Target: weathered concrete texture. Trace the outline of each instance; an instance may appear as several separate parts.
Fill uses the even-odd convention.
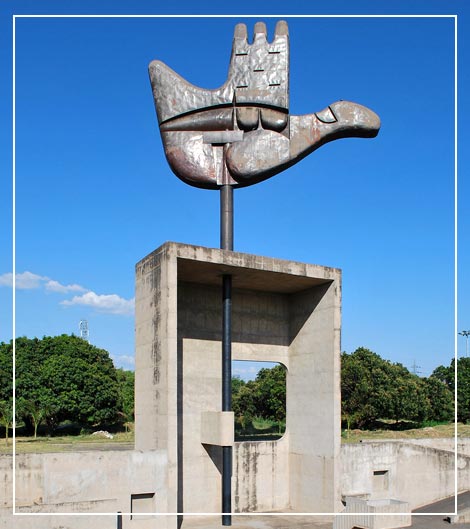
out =
[[[314,516],[287,514],[280,513],[272,515],[232,515],[232,529],[332,529],[332,522],[330,517],[314,515]],[[193,516],[185,518],[181,529],[225,529],[226,526],[222,526],[220,516]]]
[[[337,515],[334,520],[333,529],[353,529],[357,527],[371,529],[389,529],[407,527],[412,524],[410,507],[408,503],[392,499],[370,500],[352,497],[346,498],[346,508],[341,515]]]
[[[342,472],[341,487],[343,496],[361,495],[373,499],[391,498],[408,502],[412,510],[422,506],[455,494],[455,456],[454,452],[402,441],[364,442],[357,444],[347,444],[342,446],[341,451]],[[459,454],[457,464],[458,492],[470,489],[470,456]],[[450,445],[452,440],[441,443]]]
[[[134,507],[141,501],[142,510],[148,507],[150,493],[155,493],[152,507],[163,513],[162,502],[165,494],[166,456],[160,451],[136,452],[129,451],[109,452],[91,451],[75,453],[17,455],[17,510],[29,516],[12,517],[12,456],[0,456],[0,475],[5,477],[0,482],[0,528],[31,529],[88,529],[92,527],[116,529],[116,516],[97,516],[97,512],[130,512],[132,494]],[[454,471],[454,454],[448,451],[432,449],[407,442],[391,441],[344,445],[341,450],[343,495],[362,494],[368,499],[380,496],[400,500],[406,500],[414,506],[431,502],[435,499],[453,495]],[[288,479],[289,444],[285,435],[279,442],[235,443],[234,448],[234,482],[234,508],[246,512],[256,505],[261,512],[272,511],[275,505],[286,504],[288,497],[288,487],[284,484]],[[245,527],[316,527],[319,517],[235,517],[234,526],[248,522]],[[143,517],[131,520],[128,516],[123,516],[123,529],[141,529],[175,527],[176,516]],[[458,459],[459,490],[470,489],[469,457],[463,456]],[[220,527],[220,517],[207,518],[193,516],[185,517],[183,528],[200,527],[206,522],[208,527]],[[444,507],[441,503],[418,512],[453,512],[454,505],[451,500]],[[83,516],[39,516],[33,514],[47,512],[91,513]],[[458,442],[467,453],[470,444],[469,440],[462,440]],[[439,444],[452,446],[453,439],[439,441]],[[464,504],[459,502],[459,510],[469,509],[469,503]],[[423,518],[416,517],[413,523],[425,527],[421,522]]]
[[[1,456],[0,461],[0,475],[5,475],[0,491],[0,527],[20,529],[64,528],[83,529],[97,526],[105,528],[116,529],[117,512],[146,512],[140,510],[139,499],[152,496],[152,511],[160,511],[165,505],[165,489],[163,479],[166,473],[167,460],[164,451],[151,451],[144,453],[137,451],[94,451],[88,452],[32,454],[17,454],[16,459],[16,512],[21,515],[12,517],[13,501],[12,456]],[[123,528],[149,529],[153,527],[147,516],[132,520],[128,516],[124,518]],[[44,513],[90,513],[90,516],[45,516]],[[110,513],[98,517],[95,513]]]
[[[456,450],[458,454],[470,456],[470,438],[458,437],[456,442],[455,438],[429,438],[407,439],[407,443],[434,448],[437,449],[445,450],[454,452]],[[386,441],[389,442],[394,442],[392,441]]]
[[[233,459],[235,482],[234,486],[233,505],[235,512],[269,512],[280,510],[279,506],[283,506],[282,511],[289,511],[289,489],[288,485],[289,467],[289,450],[288,433],[278,441],[254,442],[247,442],[235,443]]]
[[[168,452],[168,512],[221,512],[220,468],[222,451],[219,446],[201,443],[201,414],[221,411],[221,352],[222,308],[221,275],[230,273],[233,279],[232,354],[234,360],[278,361],[287,367],[287,432],[280,442],[244,445],[236,443],[233,454],[232,498],[234,510],[256,512],[292,510],[299,512],[333,512],[340,504],[339,476],[340,422],[340,271],[336,269],[239,253],[173,243],[167,243],[136,265],[136,449],[165,448]]]

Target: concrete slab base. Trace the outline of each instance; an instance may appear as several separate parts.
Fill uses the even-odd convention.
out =
[[[324,516],[317,516],[297,515],[293,516],[280,514],[275,516],[269,515],[232,515],[232,529],[332,529],[332,518]],[[181,529],[227,529],[222,525],[220,516],[191,516],[184,519]]]

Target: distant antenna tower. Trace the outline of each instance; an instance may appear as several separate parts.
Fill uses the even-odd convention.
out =
[[[411,367],[411,371],[414,375],[418,375],[422,372],[420,370],[421,366],[417,365],[415,359]]]
[[[79,324],[80,334],[80,336],[81,338],[89,343],[89,333],[88,324],[87,320],[81,320]]]

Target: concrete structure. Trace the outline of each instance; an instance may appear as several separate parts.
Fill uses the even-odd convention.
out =
[[[399,500],[406,500],[412,510],[436,501],[470,489],[470,443],[468,439],[459,441],[459,456],[456,464],[453,439],[425,439],[409,441],[364,441],[358,444],[347,444],[342,446],[341,455],[341,488],[343,496],[359,496],[364,498],[377,499],[393,498]],[[433,448],[433,443],[448,449]],[[455,490],[455,478],[457,474],[458,490]]]
[[[95,527],[102,529],[117,529],[117,511],[133,513],[132,518],[126,515],[124,528],[155,529],[155,518],[145,513],[154,512],[155,496],[151,491],[158,491],[159,497],[165,493],[163,478],[166,472],[167,460],[164,450],[143,453],[136,451],[99,451],[64,453],[25,454],[17,455],[16,468],[16,511],[19,515],[12,517],[13,484],[12,473],[13,456],[0,456],[0,475],[5,477],[0,484],[0,529],[89,529]],[[99,516],[95,513],[110,513]],[[80,513],[79,517],[70,514]],[[54,513],[50,517],[45,513]]]
[[[406,527],[411,525],[411,513],[409,503],[397,500],[389,499],[371,500],[355,497],[346,497],[346,508],[340,516],[336,516],[333,525],[333,529],[352,529],[356,528],[379,529],[389,529]]]
[[[156,506],[156,502],[165,494],[165,480],[168,473],[166,454],[161,450],[94,451],[69,453],[27,454],[17,455],[16,481],[17,509],[23,515],[13,518],[11,513],[13,493],[12,456],[0,456],[0,529],[87,529],[92,528],[117,529],[117,511],[135,515],[122,517],[122,529],[159,529],[175,522],[176,516],[152,517],[142,511]],[[341,492],[344,498],[354,494],[376,502],[381,498],[391,504],[390,499],[406,501],[412,510],[420,506],[454,494],[454,454],[450,451],[418,445],[422,441],[425,445],[434,441],[441,446],[453,447],[453,439],[436,440],[365,442],[341,446]],[[276,503],[284,503],[288,478],[287,437],[277,442],[234,443],[234,499],[236,509],[270,511]],[[470,439],[463,439],[459,441],[458,475],[459,492],[470,489],[470,457],[464,454],[470,452]],[[326,520],[316,516],[307,518],[255,517],[253,523],[263,520],[265,527],[276,527],[283,520],[281,527],[313,527]],[[217,527],[221,517],[186,517],[182,529],[197,527]],[[381,477],[384,484],[384,474],[374,472],[388,470],[388,489],[385,493],[374,488],[374,477]],[[239,519],[235,514],[233,518],[234,526],[251,527],[251,521],[245,517]],[[65,512],[82,514],[79,516],[60,515]],[[387,506],[375,512],[386,512]],[[95,513],[110,513],[106,516],[99,516]],[[47,512],[56,513],[47,517]]]
[[[218,414],[221,409],[221,276],[229,273],[233,278],[233,360],[280,361],[287,369],[287,409],[286,434],[279,442],[239,444],[234,450],[232,487],[233,507],[237,512],[255,511],[333,512],[340,507],[339,470],[340,432],[340,331],[341,274],[338,269],[168,242],[138,263],[136,269],[136,450],[164,450],[168,458],[165,480],[166,493],[156,499],[156,512],[221,512],[220,464],[221,448],[218,444],[208,444],[207,439],[223,439],[233,444],[233,424],[229,427]],[[211,423],[218,426],[216,432],[207,431]]]
[[[16,476],[16,509],[22,516],[11,518],[13,487],[11,456],[0,456],[0,474],[6,477],[0,483],[0,528],[37,529],[83,529],[91,527],[132,529],[169,528],[217,527],[220,517],[185,516],[183,520],[174,514],[155,517],[150,513],[220,513],[221,500],[220,472],[221,446],[233,445],[232,499],[234,513],[265,512],[342,512],[341,496],[349,497],[348,510],[358,503],[368,525],[380,523],[371,513],[396,511],[404,499],[411,509],[455,494],[454,440],[367,442],[340,447],[340,329],[341,275],[337,269],[174,243],[167,243],[136,265],[136,450],[17,455]],[[233,443],[233,413],[221,413],[221,294],[220,283],[222,274],[233,275],[233,359],[238,360],[276,361],[287,367],[287,430],[279,441]],[[458,466],[459,492],[470,488],[470,440],[460,439]],[[314,527],[326,518],[293,518],[297,527]],[[234,516],[234,526],[259,527],[258,521]],[[265,527],[280,527],[277,517],[264,520]],[[117,512],[132,513],[117,518]],[[395,518],[384,516],[383,524]],[[81,513],[79,517],[60,513]]]

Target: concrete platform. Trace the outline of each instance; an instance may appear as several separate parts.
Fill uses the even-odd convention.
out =
[[[332,520],[328,521],[328,519],[324,516],[290,515],[280,515],[232,515],[232,529],[332,529]],[[209,517],[190,516],[192,517],[186,517],[180,529],[227,529],[222,525],[220,516]]]
[[[231,528],[236,529],[332,529],[333,521],[325,516],[289,515],[280,515],[239,516],[233,515]],[[413,513],[419,513],[421,516],[412,516],[412,529],[453,529],[470,529],[470,523],[450,524],[446,516],[431,513],[439,513],[454,512],[454,496],[415,510]],[[219,516],[209,517],[190,516],[186,517],[180,529],[225,529]],[[458,512],[470,508],[470,491],[458,495]],[[429,514],[424,516],[421,514]]]
[[[261,515],[257,516],[249,515],[245,516],[233,515],[231,528],[236,529],[331,529],[334,523],[325,516],[289,515]],[[439,513],[454,512],[454,496],[415,510],[413,513],[419,513],[421,516],[412,516],[412,529],[453,529],[470,529],[470,523],[450,524],[446,516],[431,513]],[[192,516],[186,517],[180,529],[225,529],[219,516]],[[470,491],[458,495],[458,512],[470,508]]]

